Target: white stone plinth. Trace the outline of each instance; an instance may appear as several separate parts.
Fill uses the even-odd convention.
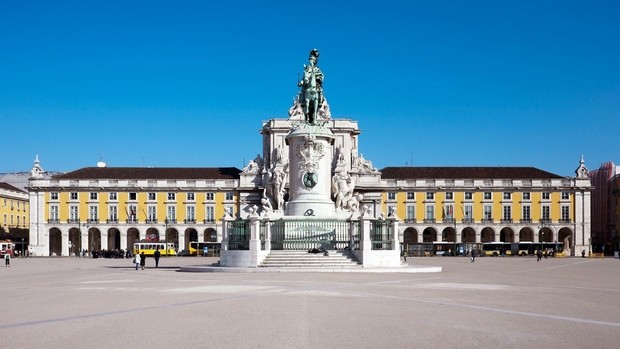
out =
[[[289,146],[289,199],[286,210],[286,216],[310,216],[322,218],[334,216],[335,208],[334,203],[331,198],[331,167],[333,154],[332,147],[334,140],[334,134],[327,128],[321,126],[305,125],[290,132],[286,137],[286,141]]]

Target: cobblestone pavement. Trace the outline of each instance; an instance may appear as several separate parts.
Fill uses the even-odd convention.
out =
[[[474,264],[465,258],[441,257],[408,259],[411,266],[441,266],[444,272],[431,274],[379,273],[177,273],[179,265],[208,264],[217,260],[210,258],[162,258],[159,269],[153,268],[153,259],[147,259],[147,270],[134,270],[130,260],[115,260],[80,258],[48,258],[12,259],[10,268],[0,269],[3,315],[0,319],[1,348],[102,348],[106,347],[155,348],[425,348],[453,347],[464,348],[520,348],[543,347],[572,348],[620,348],[620,261],[616,259],[551,258],[540,262],[528,257],[478,258]]]

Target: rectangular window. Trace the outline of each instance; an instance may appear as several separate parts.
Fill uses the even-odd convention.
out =
[[[195,207],[193,206],[187,206],[186,209],[186,219],[187,223],[194,223],[195,221]]]
[[[415,219],[415,206],[411,205],[407,205],[406,208],[406,220],[410,221],[414,221]]]
[[[70,207],[70,218],[69,218],[71,222],[78,222],[79,220],[79,215],[78,206],[72,205]]]
[[[453,192],[446,192],[446,200],[453,200],[454,198]]]
[[[225,196],[225,200],[227,201],[231,201],[234,200],[234,193],[232,192],[226,192]]]
[[[186,193],[187,201],[195,201],[195,193],[191,192]]]
[[[529,192],[523,192],[523,200],[529,201],[530,199],[531,201],[531,193]]]
[[[116,201],[117,199],[117,193],[115,192],[110,192],[109,195],[109,200],[112,201]]]
[[[205,220],[207,222],[214,222],[215,220],[214,211],[214,207],[212,206],[206,206],[205,217],[206,217]]]
[[[212,192],[207,192],[206,195],[206,200],[209,201],[213,201],[214,199],[214,193]]]
[[[396,193],[394,192],[388,192],[387,195],[388,200],[396,200]]]
[[[136,199],[137,201],[137,193],[133,192],[129,193],[129,200],[135,201]]]
[[[549,200],[550,198],[550,193],[548,192],[543,192],[542,195],[542,199],[545,200]]]
[[[50,221],[53,222],[58,222],[59,216],[58,211],[59,213],[59,207],[55,205],[51,205],[53,206],[50,206]]]
[[[152,192],[149,192],[148,195],[148,200],[151,201],[155,201],[156,199],[156,193]]]
[[[492,193],[490,192],[484,192],[483,195],[484,200],[492,200]]]
[[[432,192],[426,192],[426,199],[429,200],[434,200],[434,194],[436,193]]]
[[[98,207],[95,205],[91,205],[89,208],[89,221],[92,223],[98,223]]]
[[[407,192],[407,199],[410,200],[415,200],[415,193],[413,192]]]
[[[524,205],[522,208],[522,221],[529,222],[531,222],[531,207],[528,205]]]
[[[464,205],[464,218],[465,222],[473,222],[473,206],[469,205]]]
[[[118,208],[116,205],[113,205],[109,206],[109,218],[110,222],[117,222],[118,220]]]
[[[98,198],[98,193],[94,192],[91,192],[90,195],[90,200],[97,200]]]
[[[78,193],[76,192],[71,192],[70,195],[70,200],[78,200]]]
[[[511,206],[503,206],[503,221],[508,222],[509,222],[512,220],[511,211]]]
[[[568,192],[562,192],[561,195],[561,199],[564,200],[568,200],[570,197],[570,193]]]
[[[487,222],[491,222],[492,220],[492,206],[490,205],[484,205],[483,210],[484,220]]]
[[[506,200],[511,200],[511,193],[509,192],[504,192],[503,195],[503,199]]]
[[[444,206],[444,220],[447,221],[452,221],[454,218],[454,206],[450,204]]]
[[[59,196],[59,193],[57,192],[52,192],[50,195],[50,199],[53,200],[58,200]],[[6,203],[5,204],[6,206]]]
[[[176,193],[170,192],[168,193],[167,194],[167,200],[171,201],[175,201],[176,199]]]
[[[150,205],[147,208],[148,212],[147,219],[149,222],[155,222],[157,221],[157,217],[156,206]]]
[[[550,219],[550,206],[546,205],[543,205],[542,208],[542,220],[545,221],[549,221]]]
[[[137,209],[135,205],[129,205],[128,208],[128,218],[129,222],[137,222]]]
[[[465,200],[472,200],[473,198],[473,193],[471,192],[465,192],[464,195]]]
[[[169,223],[172,223],[176,222],[176,207],[174,206],[167,206],[167,219]]]
[[[426,208],[426,214],[425,219],[429,220],[433,220],[435,219],[434,210],[434,206],[432,205],[427,205]]]
[[[562,206],[561,207],[561,216],[562,222],[567,223],[571,222],[570,221],[570,209],[568,205],[564,205]]]

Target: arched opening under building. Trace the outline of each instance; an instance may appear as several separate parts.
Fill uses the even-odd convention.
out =
[[[92,252],[95,251],[100,251],[101,249],[101,233],[99,229],[95,228],[89,228],[88,231],[88,251]]]
[[[51,228],[49,231],[49,255],[52,256],[61,256],[62,254],[62,235],[61,231],[57,228]]]
[[[482,243],[493,242],[495,241],[495,232],[492,228],[488,227],[486,227],[482,229],[481,234],[481,241]]]
[[[207,242],[217,242],[217,233],[216,229],[211,228],[207,228],[204,232],[204,241]]]
[[[120,233],[119,229],[115,228],[111,228],[109,229],[108,230],[108,250],[120,250],[121,248],[121,240]]]
[[[524,228],[522,228],[519,232],[519,242],[527,242],[525,241],[533,242],[534,240],[534,233],[532,229],[528,227]]]
[[[186,240],[185,243],[184,249],[188,249],[189,245],[189,242],[198,242],[198,233],[196,229],[192,228],[188,228],[185,233]]]
[[[80,255],[80,251],[83,249],[81,245],[81,231],[77,228],[71,228],[69,231],[69,244],[70,242],[69,254],[70,256],[75,255]]]
[[[129,228],[127,231],[127,248],[132,251],[133,251],[133,249],[134,243],[140,241],[140,234],[137,228]]]
[[[462,230],[461,235],[461,242],[466,243],[475,243],[476,241],[476,234],[474,229],[470,227],[467,227]]]
[[[179,233],[177,229],[175,228],[167,228],[165,234],[166,242],[169,243],[174,243],[177,249],[179,248]]]
[[[568,228],[561,228],[558,232],[558,242],[564,243],[563,244],[564,255],[573,255],[572,250],[573,243],[572,242],[573,237],[572,236],[572,230]]]
[[[157,228],[151,227],[152,228],[148,228],[145,237],[145,241],[148,242],[158,242],[160,241],[159,232]]]
[[[553,231],[548,227],[543,227],[539,232],[539,241],[542,242],[553,242],[554,240]]]
[[[437,241],[437,231],[433,228],[429,227],[423,230],[423,242],[426,243],[431,243]]]
[[[511,228],[507,227],[504,227],[500,232],[500,242],[504,242],[509,243],[515,242],[514,239],[514,232]]]
[[[455,229],[452,227],[446,227],[442,232],[442,241],[445,242],[456,242],[456,238],[457,234]]]
[[[410,227],[406,229],[405,230],[403,234],[403,243],[404,245],[408,245],[418,243],[418,233],[416,229]]]

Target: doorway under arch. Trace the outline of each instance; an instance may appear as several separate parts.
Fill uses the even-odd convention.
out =
[[[62,235],[61,231],[57,228],[51,228],[49,231],[49,255],[52,256],[61,256],[62,254]]]

